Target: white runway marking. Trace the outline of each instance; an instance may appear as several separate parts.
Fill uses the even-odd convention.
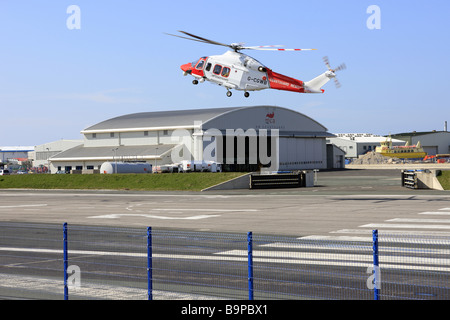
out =
[[[123,217],[141,217],[158,219],[167,220],[197,220],[215,217],[221,216],[219,215],[201,215],[185,217],[175,217],[161,216],[145,214],[111,214],[109,215],[91,216],[87,218],[92,218],[97,219],[95,218],[108,219],[117,219]]]
[[[32,204],[30,205],[16,205],[4,206],[0,206],[0,209],[5,208],[14,208],[31,207],[40,207],[47,206],[47,204]]]
[[[409,222],[428,223],[450,223],[450,220],[448,219],[420,219],[402,218],[396,218],[392,219],[386,220],[386,222]]]
[[[361,267],[366,268],[372,265],[373,261],[372,253],[352,255],[347,254],[325,253],[322,258],[315,253],[305,253],[278,251],[263,251],[255,250],[253,253],[253,261],[257,263],[270,263],[285,264],[308,265],[319,265],[347,267]],[[398,258],[384,255],[380,257],[380,263],[383,263],[383,268],[390,269],[415,270],[441,271],[450,272],[450,259],[442,258],[433,259],[429,258],[422,258],[417,262],[424,265],[398,264]],[[189,255],[167,254],[154,254],[152,258],[164,258],[188,260],[219,261],[235,261],[246,262],[248,258],[248,254],[246,250],[231,250],[210,255]],[[146,253],[118,252],[99,251],[77,250],[69,250],[69,255],[79,254],[86,255],[96,255],[103,256],[108,255],[147,258]],[[0,251],[27,252],[50,253],[61,254],[63,250],[47,249],[37,249],[0,247]],[[416,257],[404,257],[404,258],[417,259]],[[392,262],[396,264],[389,264]]]
[[[399,228],[418,229],[450,229],[450,226],[436,225],[425,225],[405,224],[366,224],[359,227],[369,227],[374,229],[381,228]]]
[[[437,212],[425,212],[417,213],[420,215],[450,215],[450,211],[446,212],[447,211],[441,211]],[[439,209],[442,210],[444,209]]]
[[[136,210],[131,206],[126,208],[126,210],[138,212],[139,213],[121,214],[113,214],[93,216],[87,217],[96,219],[100,218],[109,219],[117,219],[123,217],[140,217],[157,219],[166,220],[197,220],[216,217],[218,217],[221,215],[199,215],[183,217],[169,216],[156,215],[144,213],[147,210]],[[214,209],[196,208],[198,209],[190,208],[157,208],[155,209],[149,209],[148,212],[168,212],[174,214],[181,214],[186,211],[191,212],[212,212],[216,213],[225,212],[256,212],[260,210],[254,209]]]

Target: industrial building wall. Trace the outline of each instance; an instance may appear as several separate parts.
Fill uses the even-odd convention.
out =
[[[326,143],[324,138],[309,138],[287,137],[280,137],[279,154],[279,158],[280,170],[310,169],[324,169],[327,167],[326,152]]]
[[[158,131],[139,131],[135,132],[121,132],[116,134],[121,136],[120,137],[120,145],[128,146],[143,145],[154,145],[158,144]]]
[[[340,138],[332,138],[328,139],[328,141],[333,144],[342,149],[345,153],[345,157],[348,158],[357,158],[358,154],[357,143],[353,140],[344,139]]]
[[[50,163],[50,170],[53,175],[59,171],[65,171],[70,172],[70,170],[95,170],[100,169],[101,165],[106,161],[101,160],[99,161],[55,161]]]
[[[430,155],[442,154],[446,154],[450,153],[450,132],[435,132],[437,133],[432,133],[421,135],[411,137],[411,144],[416,144],[420,141],[421,144],[425,151]]]

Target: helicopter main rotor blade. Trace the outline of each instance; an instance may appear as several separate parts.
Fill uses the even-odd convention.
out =
[[[198,41],[211,44],[218,45],[222,46],[231,47],[230,45],[221,43],[216,41],[211,40],[194,35],[184,31],[179,30],[177,31],[196,39],[185,38],[191,40]],[[199,40],[194,40],[197,39]]]
[[[238,43],[226,44],[205,38],[187,32],[185,31],[179,30],[177,31],[189,37],[177,35],[167,33],[165,34],[169,35],[189,40],[216,45],[227,47],[232,49],[237,52],[244,49],[256,50],[273,51],[299,51],[318,50],[316,49],[291,49],[279,48],[283,45],[277,45],[255,46],[246,46],[242,43]]]
[[[316,49],[294,49],[276,48],[278,47],[282,47],[282,45],[271,45],[267,46],[246,46],[241,48],[244,49],[258,50],[267,51],[303,51],[318,50]]]
[[[190,38],[181,36],[180,35],[176,35],[168,33],[164,33],[167,35],[168,35],[181,38],[183,39],[192,40],[190,41],[195,41],[203,43],[208,43],[210,42],[194,39]]]

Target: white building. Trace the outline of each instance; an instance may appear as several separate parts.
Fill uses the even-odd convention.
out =
[[[380,142],[385,141],[386,137],[383,136],[365,133],[338,133],[335,137],[327,139],[329,142],[335,145],[344,151],[346,158],[358,158],[358,156],[366,153],[369,151],[374,151],[377,146],[380,146]],[[405,145],[405,141],[400,140],[396,139],[392,139],[392,145]]]
[[[54,156],[61,152],[66,150],[83,144],[83,140],[66,140],[62,139],[57,141],[47,143],[40,145],[34,147],[34,153],[30,157],[33,161],[33,167],[48,167],[50,157]]]
[[[393,138],[399,139],[409,143],[409,145],[416,145],[419,141],[425,152],[429,155],[446,154],[450,154],[450,132],[446,131],[435,131],[421,132],[417,132],[403,133],[392,135]]]
[[[323,169],[327,168],[326,139],[332,137],[325,127],[307,116],[292,110],[275,106],[254,106],[252,107],[238,107],[135,113],[109,119],[89,127],[80,132],[85,136],[83,144],[50,157],[52,173],[58,170],[98,170],[104,161],[148,162],[154,165],[171,164],[188,157],[194,160],[212,160],[223,163],[224,171],[253,171],[262,166],[270,167],[276,162],[279,170],[309,169]],[[278,144],[273,143],[278,136]]]

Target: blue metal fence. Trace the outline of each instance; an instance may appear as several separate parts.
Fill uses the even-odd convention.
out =
[[[352,299],[356,300],[383,299],[450,299],[450,238],[446,236],[436,237],[402,234],[385,234],[373,229],[371,237],[354,241],[334,240],[319,240],[265,235],[217,233],[145,229],[77,226],[64,224],[60,226],[35,224],[0,223],[0,296],[26,298],[65,299],[146,299],[150,300],[235,299],[250,300],[271,299]]]

